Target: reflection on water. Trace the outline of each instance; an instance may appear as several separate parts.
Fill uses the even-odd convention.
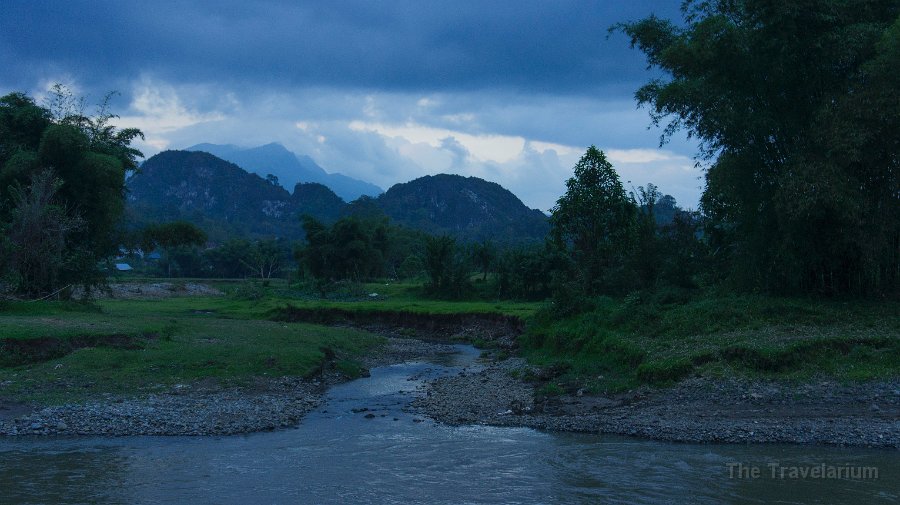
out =
[[[855,503],[896,503],[900,494],[900,456],[897,451],[773,445],[714,445],[674,444],[607,436],[545,433],[523,428],[445,427],[401,410],[420,381],[409,377],[432,377],[452,371],[453,367],[472,363],[478,352],[460,345],[461,354],[441,364],[414,363],[374,369],[371,377],[334,388],[324,409],[307,417],[299,428],[277,432],[217,438],[137,437],[114,439],[12,439],[0,441],[0,503],[560,503]],[[771,479],[767,464],[776,462],[783,466],[857,465],[878,467],[878,480]],[[729,478],[729,462],[761,469],[759,478]],[[376,417],[369,419],[351,410],[366,407]]]

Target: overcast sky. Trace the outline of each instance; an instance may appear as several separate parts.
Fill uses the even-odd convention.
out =
[[[607,153],[627,188],[653,182],[687,207],[696,207],[703,175],[694,165],[695,144],[681,135],[659,148],[660,129],[651,128],[647,109],[637,109],[633,91],[653,77],[641,52],[631,49],[624,34],[607,32],[615,22],[640,19],[652,13],[677,21],[681,0],[633,1],[355,1],[77,1],[1,0],[0,13],[0,93],[24,91],[39,99],[53,83],[63,82],[93,105],[111,89],[121,93],[112,103],[122,126],[141,127],[147,138],[137,146],[149,157],[163,149],[178,149],[202,142],[251,146],[277,141],[298,154],[308,154],[329,172],[340,172],[386,187],[428,174],[455,173],[493,180],[513,191],[531,208],[551,209],[578,159],[592,143]]]

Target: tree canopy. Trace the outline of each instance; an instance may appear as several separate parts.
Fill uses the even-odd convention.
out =
[[[98,262],[119,251],[118,225],[124,210],[125,180],[127,173],[136,169],[140,152],[130,146],[131,141],[142,134],[138,129],[117,129],[109,123],[115,116],[108,111],[108,95],[100,105],[95,115],[89,116],[82,112],[80,104],[63,86],[53,88],[47,107],[37,105],[33,99],[22,93],[13,93],[0,97],[0,223],[5,232],[5,248],[10,249],[22,248],[24,244],[15,242],[17,237],[25,237],[17,227],[24,226],[21,217],[25,206],[41,201],[45,207],[43,218],[82,223],[76,227],[57,222],[53,227],[67,230],[64,250],[33,261],[58,263],[52,270],[59,270],[53,282],[92,283],[99,279]],[[12,283],[28,293],[35,293],[35,286],[24,286],[19,280]],[[7,264],[0,266],[7,277],[14,268]],[[38,291],[51,289],[52,285],[40,285]],[[43,195],[35,200],[20,195]]]
[[[682,127],[700,141],[702,158],[710,161],[701,206],[709,221],[707,231],[711,246],[731,264],[730,277],[745,286],[780,291],[865,292],[897,288],[900,235],[900,188],[898,174],[900,98],[896,68],[900,62],[900,4],[895,0],[839,0],[811,1],[722,0],[685,2],[683,27],[655,17],[619,26],[647,56],[650,65],[664,71],[667,77],[653,80],[636,91],[637,101],[650,106],[655,124],[668,119],[663,139]]]
[[[599,290],[601,285],[631,246],[634,231],[636,210],[633,200],[626,194],[617,174],[603,152],[592,145],[574,167],[574,176],[566,182],[566,192],[552,209],[551,226],[551,238],[561,248],[570,250],[579,268],[580,280],[587,292],[593,293]]]

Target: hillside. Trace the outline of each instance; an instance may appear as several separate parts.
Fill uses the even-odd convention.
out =
[[[465,177],[457,175],[440,174],[433,176],[425,176],[406,183],[395,185],[373,201],[383,212],[397,223],[434,234],[450,234],[465,240],[478,240],[489,239],[503,243],[514,243],[542,240],[548,231],[548,219],[542,212],[527,207],[512,193],[498,184],[474,177]]]
[[[333,220],[345,203],[322,185],[298,185],[302,189],[293,195],[280,186],[273,184],[230,163],[205,152],[166,151],[149,158],[142,166],[140,172],[128,181],[128,214],[131,225],[163,221],[186,220],[201,226],[215,240],[222,240],[230,236],[298,238],[301,234],[298,213],[308,213],[326,221]]]
[[[298,183],[318,183],[327,187],[346,201],[351,201],[363,195],[376,196],[382,193],[382,189],[372,184],[337,173],[328,173],[311,158],[304,155],[296,155],[280,144],[273,143],[251,148],[242,148],[232,145],[220,145],[205,143],[186,148],[187,151],[203,151],[233,163],[249,171],[265,177],[269,174],[275,175],[281,184],[289,188]]]
[[[471,177],[444,175],[428,176],[394,186],[377,198],[363,197],[347,204],[326,186],[318,183],[295,184],[293,193],[234,164],[202,151],[166,151],[148,159],[137,174],[128,181],[128,217],[131,227],[151,222],[186,220],[201,226],[216,241],[234,236],[301,238],[302,234],[299,216],[307,214],[327,223],[348,215],[363,217],[383,214],[400,225],[434,234],[449,234],[463,241],[490,239],[499,243],[514,244],[542,240],[548,230],[547,219],[540,211],[529,209],[513,194],[498,184]]]

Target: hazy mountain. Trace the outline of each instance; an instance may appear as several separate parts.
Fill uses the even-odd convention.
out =
[[[363,195],[376,196],[382,193],[382,189],[372,184],[337,173],[328,173],[307,155],[296,155],[280,144],[273,143],[251,148],[242,148],[232,145],[220,145],[204,143],[187,148],[186,151],[204,151],[236,164],[244,169],[264,177],[269,174],[275,175],[283,186],[291,187],[300,182],[313,182],[325,185],[346,201],[351,201]]]
[[[205,152],[177,151],[165,151],[146,160],[138,173],[128,180],[128,209],[130,222],[136,224],[184,219],[200,226],[215,240],[222,240],[230,236],[299,238],[302,233],[298,214],[307,213],[324,221],[334,221],[345,203],[326,187],[316,184],[300,184],[293,195],[279,185],[272,184],[255,174],[249,173],[238,166]]]
[[[478,178],[455,175],[440,174],[433,176],[427,176],[405,183],[395,185],[373,201],[391,219],[400,224],[435,234],[449,234],[468,240],[490,239],[497,242],[516,243],[543,239],[549,228],[548,217],[538,210],[529,209],[515,195],[498,184]]]
[[[326,186],[318,183],[300,183],[295,185],[293,194],[291,196],[291,202],[297,215],[307,214],[326,222],[330,222],[335,221],[340,218],[347,204]]]
[[[498,184],[477,178],[452,175],[428,176],[394,186],[376,198],[364,196],[347,204],[326,186],[318,183],[296,183],[293,193],[257,175],[249,173],[239,166],[202,151],[165,151],[145,160],[139,173],[129,179],[128,212],[131,225],[182,219],[198,224],[216,241],[232,236],[301,238],[302,234],[300,216],[306,213],[328,224],[345,215],[368,217],[382,215],[389,217],[395,223],[434,234],[450,234],[464,241],[490,239],[499,243],[513,244],[543,239],[548,229],[547,217],[539,211],[527,208],[516,196]]]

